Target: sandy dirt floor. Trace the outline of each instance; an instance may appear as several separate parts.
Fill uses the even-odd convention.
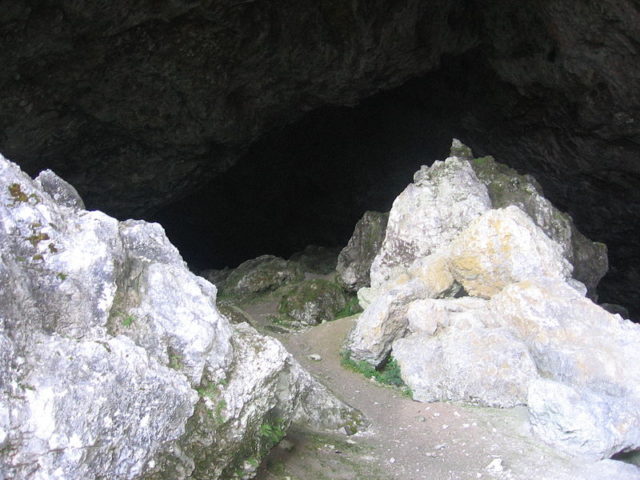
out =
[[[451,403],[420,403],[403,396],[400,391],[379,384],[341,366],[339,354],[345,338],[354,323],[353,317],[330,322],[295,333],[272,334],[281,340],[298,361],[342,400],[361,411],[371,424],[367,429],[353,436],[320,434],[295,427],[280,445],[275,448],[260,468],[257,480],[393,480],[456,480],[479,479],[523,480],[594,480],[607,477],[594,472],[593,465],[559,455],[529,434],[526,408],[504,409],[475,408]],[[260,329],[276,307],[274,303],[248,305],[247,311]],[[312,360],[312,356],[320,356],[321,360]]]

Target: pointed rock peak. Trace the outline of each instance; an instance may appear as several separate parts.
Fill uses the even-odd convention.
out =
[[[472,150],[458,139],[454,138],[451,145],[450,154],[451,157],[456,157],[469,160],[473,159],[473,154]]]

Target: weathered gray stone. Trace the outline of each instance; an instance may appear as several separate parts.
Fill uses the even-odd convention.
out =
[[[322,279],[315,279],[302,282],[293,286],[283,295],[278,308],[279,312],[298,322],[308,325],[315,325],[326,321],[335,319],[337,313],[346,307],[348,300],[347,294],[335,283]]]
[[[337,265],[338,279],[345,288],[351,291],[356,291],[361,288],[370,286],[370,276],[371,264],[378,253],[384,240],[389,214],[371,211],[367,211],[357,223],[353,233],[346,247],[340,252]]]
[[[520,175],[514,170],[495,161],[492,156],[469,159],[478,177],[487,187],[493,208],[503,208],[513,204],[528,214],[547,236],[556,241],[563,248],[563,255],[573,266],[573,277],[587,286],[590,298],[596,299],[596,288],[599,281],[608,270],[607,249],[604,244],[590,241],[578,231],[569,215],[558,210],[543,196],[542,189],[536,180],[530,175]]]
[[[221,294],[226,295],[244,295],[268,292],[286,284],[300,281],[304,278],[304,274],[299,264],[295,262],[290,262],[281,258],[270,255],[264,255],[255,259],[249,260],[241,264],[228,276]]]
[[[297,262],[305,272],[322,275],[326,275],[335,271],[339,252],[338,248],[332,248],[314,245],[308,245],[303,251],[293,254],[289,259],[290,261]]]
[[[514,205],[503,209],[491,210],[476,219],[451,242],[448,251],[450,269],[454,277],[470,295],[490,298],[507,285],[531,278],[550,277],[566,280],[570,277],[572,266],[563,258],[561,246],[547,237],[524,212]]]
[[[444,161],[437,161],[430,167],[423,166],[414,176],[414,183],[410,184],[396,199],[391,210],[383,244],[371,267],[371,287],[377,287],[394,277],[394,269],[408,267],[418,258],[427,256],[450,241],[475,218],[491,208],[490,199],[485,186],[478,179],[468,161],[457,157],[450,157]]]
[[[399,339],[393,343],[393,356],[400,366],[403,380],[411,389],[414,399],[427,402],[440,401],[462,401],[468,404],[498,407],[510,407],[526,403],[528,386],[531,379],[537,377],[536,366],[528,352],[526,345],[517,339],[509,330],[502,328],[491,329],[474,327],[462,328],[449,328],[443,333],[433,336],[427,332],[415,334]]]
[[[226,280],[233,270],[227,267],[222,269],[205,269],[198,274],[216,286],[219,291],[223,290]]]
[[[548,443],[570,454],[583,456],[591,460],[607,458],[621,452],[640,448],[640,412],[638,408],[640,397],[621,397],[593,391],[588,388],[576,388],[561,382],[547,379],[539,379],[530,384],[527,401],[529,408],[530,420],[534,433]]]
[[[51,196],[58,204],[72,208],[83,209],[85,208],[84,202],[74,187],[62,179],[50,170],[44,170],[36,177],[35,181],[40,184],[41,188]]]
[[[391,350],[392,343],[406,333],[407,325],[406,311],[410,303],[426,295],[426,290],[424,285],[421,281],[416,279],[402,286],[391,290],[376,298],[370,306],[362,313],[347,340],[346,347],[351,354],[351,358],[358,361],[366,361],[375,366],[380,365],[387,357]]]
[[[168,479],[217,479],[238,468],[247,476],[275,441],[260,435],[261,426],[268,424],[282,433],[294,419],[337,430],[361,421],[359,415],[333,397],[296,363],[278,341],[261,336],[247,325],[233,326],[216,310],[216,287],[191,273],[159,225],[136,221],[119,222],[99,212],[87,212],[57,201],[11,163],[0,157],[0,372],[0,477],[21,480]]]
[[[511,285],[492,298],[489,304],[491,315],[496,324],[508,329],[526,344],[542,376],[550,381],[560,382],[560,386],[553,383],[538,384],[529,395],[536,402],[532,407],[533,420],[542,439],[560,448],[593,458],[605,458],[619,451],[638,448],[640,437],[640,417],[637,406],[640,400],[640,326],[609,313],[581,295],[568,285],[556,280],[538,279]],[[544,400],[548,394],[549,404]]]
[[[438,329],[455,328],[484,328],[489,322],[486,300],[473,297],[463,297],[452,299],[430,299],[416,300],[409,305],[407,312],[408,328],[411,333],[424,333],[430,335],[434,335]]]

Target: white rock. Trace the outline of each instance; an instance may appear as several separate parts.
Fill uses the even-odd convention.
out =
[[[392,278],[392,270],[397,267],[408,267],[417,259],[429,255],[440,246],[449,242],[473,219],[490,208],[491,204],[485,185],[479,181],[468,161],[457,157],[450,157],[443,162],[438,160],[430,167],[424,167],[414,175],[414,181],[395,200],[389,216],[385,239],[379,253],[374,260],[371,269],[371,285],[375,288]]]
[[[503,209],[491,210],[474,220],[451,244],[449,252],[450,267],[454,277],[470,295],[490,298],[507,285],[530,278],[549,277],[565,280],[570,277],[572,266],[563,256],[561,247],[551,239],[518,207],[512,206]]]
[[[84,211],[69,187],[51,172],[34,181],[0,156],[0,392],[0,477],[18,480],[89,480],[100,478],[131,480],[169,474],[176,480],[206,475],[208,479],[226,478],[245,463],[247,454],[269,448],[260,429],[267,423],[275,432],[283,432],[292,421],[306,422],[318,428],[340,429],[347,426],[353,431],[362,423],[359,414],[337,400],[294,361],[278,341],[262,336],[246,325],[233,327],[216,311],[216,288],[207,281],[190,273],[159,225],[136,221],[120,222],[101,213]]]
[[[392,342],[404,335],[407,328],[407,321],[406,312],[408,304],[415,300],[423,297],[426,293],[424,285],[420,280],[414,280],[406,284],[390,291],[379,297],[362,313],[350,334],[346,345],[354,360],[366,361],[376,366],[383,362],[390,352]]]
[[[619,397],[592,391],[587,388],[575,388],[566,384],[546,379],[539,379],[530,385],[528,400],[530,419],[534,433],[548,443],[573,455],[580,455],[592,460],[607,458],[619,452],[640,448],[640,399],[636,397]]]
[[[412,389],[414,399],[427,402],[438,401],[461,401],[476,405],[508,407],[526,403],[527,390],[530,380],[537,377],[536,367],[524,344],[516,339],[508,330],[500,328],[495,329],[477,328],[472,327],[465,329],[449,329],[435,336],[424,333],[414,334],[394,342],[392,355],[397,361],[401,369],[402,380]]]

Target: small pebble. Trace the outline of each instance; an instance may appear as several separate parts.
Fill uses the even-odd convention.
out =
[[[502,464],[502,459],[498,458],[497,458],[493,460],[485,468],[486,470],[493,473],[497,473],[501,472],[505,469],[504,468]]]
[[[395,458],[392,457],[389,459],[389,463],[393,464],[394,462],[395,464]]]

